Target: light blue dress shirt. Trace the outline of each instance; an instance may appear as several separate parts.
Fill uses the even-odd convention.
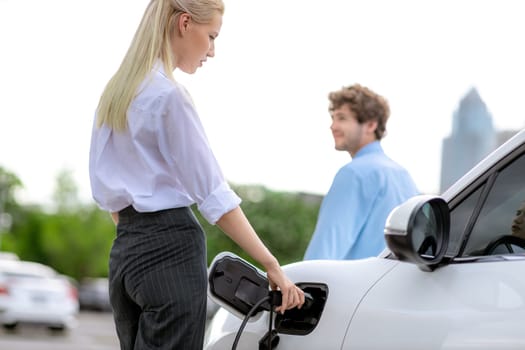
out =
[[[319,259],[356,259],[377,256],[385,247],[384,228],[388,214],[395,207],[418,193],[416,186],[408,172],[403,168],[385,155],[379,141],[375,141],[360,149],[352,160],[338,171],[328,192],[323,199],[314,233],[305,254],[304,260]]]
[[[229,186],[210,147],[208,140],[191,99],[184,87],[168,78],[158,64],[141,86],[139,92],[130,105],[127,115],[128,129],[119,133],[105,126],[98,128],[93,122],[89,162],[89,167],[92,195],[99,207],[110,212],[116,212],[130,205],[140,212],[148,212],[187,206],[197,203],[198,208],[206,220],[213,225],[223,215],[238,206],[241,200]]]

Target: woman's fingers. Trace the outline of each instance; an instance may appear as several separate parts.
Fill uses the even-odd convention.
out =
[[[276,309],[277,313],[278,312],[284,313],[285,310],[290,309],[296,307],[300,308],[304,303],[304,292],[298,287],[292,284],[292,285],[288,287],[281,290],[282,297],[282,301],[281,306]]]
[[[287,278],[283,271],[281,269],[279,265],[278,268],[269,270],[267,276],[268,274],[270,285],[272,290],[279,289],[282,296],[281,305],[275,309],[278,312],[284,313],[285,310],[290,309],[294,307],[301,307],[304,302],[304,292]]]

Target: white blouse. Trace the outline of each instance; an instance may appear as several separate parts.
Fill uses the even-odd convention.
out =
[[[116,212],[130,205],[140,212],[148,212],[171,208],[189,206],[197,202],[198,209],[209,223],[214,224],[223,215],[238,206],[241,200],[229,186],[210,147],[207,137],[189,94],[182,85],[173,81],[166,76],[161,68],[157,67],[141,86],[139,92],[130,105],[127,115],[127,130],[119,132],[114,131],[106,126],[96,128],[96,117],[93,125],[90,150],[89,167],[92,195],[99,207],[110,212]]]

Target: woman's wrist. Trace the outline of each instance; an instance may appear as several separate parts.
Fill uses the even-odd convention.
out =
[[[278,269],[280,269],[280,266],[278,261],[272,254],[269,258],[264,261],[261,261],[261,264],[267,272],[268,271]]]

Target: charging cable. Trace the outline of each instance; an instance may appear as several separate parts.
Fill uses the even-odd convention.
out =
[[[260,308],[265,309],[269,311],[269,330],[267,334],[267,349],[270,350],[272,349],[272,339],[273,311],[274,307],[280,306],[282,303],[282,296],[281,291],[277,290],[269,291],[269,295],[263,298],[256,303],[250,310],[246,315],[236,335],[232,348],[232,350],[236,350],[240,337],[250,317]]]
[[[273,323],[273,312],[274,308],[282,304],[282,296],[281,291],[277,290],[273,290],[269,291],[269,295],[264,297],[255,304],[253,306],[246,315],[236,335],[234,342],[232,346],[232,350],[236,350],[240,337],[249,319],[253,314],[257,312],[259,308],[262,308],[269,311],[269,327],[267,335],[266,333],[267,340],[266,350],[273,350],[272,342],[274,334],[272,333]],[[311,293],[304,292],[305,298],[305,302],[303,305],[303,309],[308,309],[313,303],[313,299]],[[264,340],[264,336],[260,343],[260,349]],[[276,347],[278,343],[278,336],[276,339],[277,341],[275,345]]]
[[[250,317],[257,311],[260,306],[266,302],[271,300],[271,296],[269,295],[268,295],[257,302],[249,311],[246,315],[237,333],[234,341],[232,346],[232,350],[236,350],[238,342],[243,331]],[[272,308],[270,305],[270,329],[271,331],[272,319]],[[270,336],[269,339],[271,338]]]

